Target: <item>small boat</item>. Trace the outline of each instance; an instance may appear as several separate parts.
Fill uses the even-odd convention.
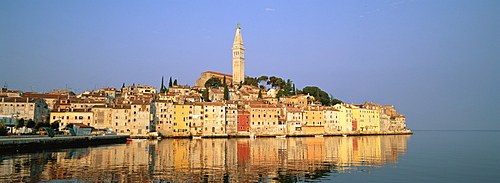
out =
[[[251,139],[255,139],[257,137],[253,134],[249,134],[251,135],[249,136]]]
[[[341,135],[344,137],[347,137],[347,135],[345,134]]]
[[[286,135],[277,135],[276,138],[286,138]]]
[[[201,139],[203,137],[199,136],[192,136],[192,139]]]
[[[127,137],[126,142],[132,142],[134,140],[130,138],[128,138]]]
[[[323,135],[316,135],[313,137],[323,137]]]

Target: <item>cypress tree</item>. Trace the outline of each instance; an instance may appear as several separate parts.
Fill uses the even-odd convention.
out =
[[[224,100],[229,100],[229,93],[228,86],[226,85],[224,85]]]
[[[161,86],[160,89],[159,93],[165,93],[166,92],[166,88],[164,84],[164,77],[162,76]]]
[[[175,79],[173,84],[174,86],[178,86],[178,84],[177,79]]]
[[[210,102],[209,97],[209,89],[207,88],[203,91],[202,96],[203,100],[206,102]]]
[[[259,90],[258,97],[260,99],[264,98],[262,96],[262,90]]]
[[[172,81],[172,77],[170,77],[169,82],[169,88],[173,86]]]

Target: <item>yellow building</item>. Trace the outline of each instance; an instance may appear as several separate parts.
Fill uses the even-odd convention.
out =
[[[353,117],[353,122],[354,120],[357,124],[357,131],[380,131],[380,119],[379,112],[378,110],[365,108],[363,105],[351,105],[352,109]]]
[[[259,104],[261,105],[249,105],[250,119],[250,133],[257,135],[286,135],[286,124],[283,124],[278,120],[280,115],[279,109],[277,105]]]
[[[158,99],[161,100],[169,101],[173,102],[177,102],[176,97],[177,96],[173,93],[162,93],[158,94]]]
[[[297,95],[285,97],[280,98],[280,102],[287,105],[287,106],[298,107],[303,107],[308,105],[309,103],[309,101],[313,101],[314,99],[314,97],[309,95],[310,94],[304,95],[306,94],[299,94],[301,95]]]
[[[225,104],[220,102],[206,102],[202,103],[204,115],[203,122],[203,131],[202,135],[205,136],[227,136],[226,131],[225,118],[226,112],[225,108]]]
[[[226,134],[229,135],[236,135],[238,132],[237,128],[238,128],[238,107],[236,102],[234,101],[225,101],[225,113],[226,111],[225,118],[225,126]]]
[[[195,136],[202,136],[204,127],[204,114],[203,103],[199,102],[195,103],[194,103],[190,106],[192,106],[190,117],[191,123],[190,130],[192,135]]]
[[[355,125],[353,125],[352,116],[352,109],[350,104],[341,103],[333,106],[334,109],[338,110],[338,121],[339,127],[338,129],[343,132],[347,132],[355,130]]]
[[[150,122],[150,106],[149,102],[145,101],[132,101],[131,107],[130,122],[131,127],[130,130],[130,134],[134,134],[143,135],[147,134],[150,130],[151,125]]]
[[[112,107],[105,105],[101,105],[103,106],[94,106],[92,107],[93,119],[94,119],[91,125],[90,126],[99,128],[103,128],[113,129],[113,122],[112,111]]]
[[[36,122],[44,122],[48,121],[50,110],[48,107],[48,105],[44,99],[24,97],[0,97],[0,115],[3,116],[13,117],[18,119],[22,118],[25,120],[33,119]]]
[[[112,123],[112,131],[116,132],[118,134],[130,134],[131,130],[130,129],[130,116],[131,106],[128,104],[122,104],[118,105],[112,106],[111,112],[112,120],[111,125]]]
[[[156,124],[156,131],[162,135],[165,136],[171,136],[172,134],[173,120],[173,104],[171,101],[159,100],[154,100],[151,105],[155,108],[150,110],[154,110],[154,115],[152,116],[153,120]]]
[[[174,104],[173,107],[173,120],[172,131],[172,135],[177,137],[181,136],[185,136],[186,137],[191,135],[189,130],[190,128],[190,121],[189,119],[190,115],[190,111],[191,105],[187,104]]]
[[[303,119],[303,114],[302,110],[298,108],[289,107],[285,108],[285,109],[287,125],[287,129],[288,135],[301,135],[305,134],[304,124]]]
[[[332,107],[323,107],[324,109],[323,113],[324,117],[325,129],[325,133],[333,133],[341,131],[340,124],[338,118],[338,110],[337,110]]]
[[[323,115],[323,110],[319,107],[307,107],[303,109],[303,117],[305,126],[305,130],[307,135],[315,135],[324,134],[325,131],[324,128],[325,125]]]
[[[60,130],[64,129],[65,126],[69,124],[75,123],[79,123],[87,125],[92,126],[93,120],[93,112],[89,109],[69,109],[65,110],[55,110],[50,113],[50,123],[59,122],[60,122],[59,127]]]

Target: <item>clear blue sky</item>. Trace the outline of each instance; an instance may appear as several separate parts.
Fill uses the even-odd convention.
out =
[[[409,129],[493,129],[500,130],[499,106],[500,96],[500,1],[494,0],[461,1],[457,0],[422,1],[418,0],[345,1],[317,0],[286,1],[262,0],[238,1],[185,1],[175,0],[153,1],[49,1],[0,0],[0,84],[8,83],[10,89],[19,89],[25,91],[48,92],[54,89],[69,89],[79,92],[107,87],[120,87],[124,81],[128,86],[133,83],[160,87],[161,76],[177,78],[179,83],[193,86],[200,73],[208,70],[232,74],[231,49],[236,23],[240,22],[246,50],[246,76],[273,75],[294,81],[298,87],[317,86],[347,103],[357,103],[370,102],[395,105],[397,110],[407,116]]]

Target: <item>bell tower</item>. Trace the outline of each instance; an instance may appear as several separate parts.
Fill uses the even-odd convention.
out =
[[[245,50],[242,38],[241,32],[240,23],[238,23],[236,28],[236,32],[234,40],[232,49],[233,71],[233,83],[238,84],[244,81],[245,74],[244,73],[244,59],[245,61],[244,52]]]

